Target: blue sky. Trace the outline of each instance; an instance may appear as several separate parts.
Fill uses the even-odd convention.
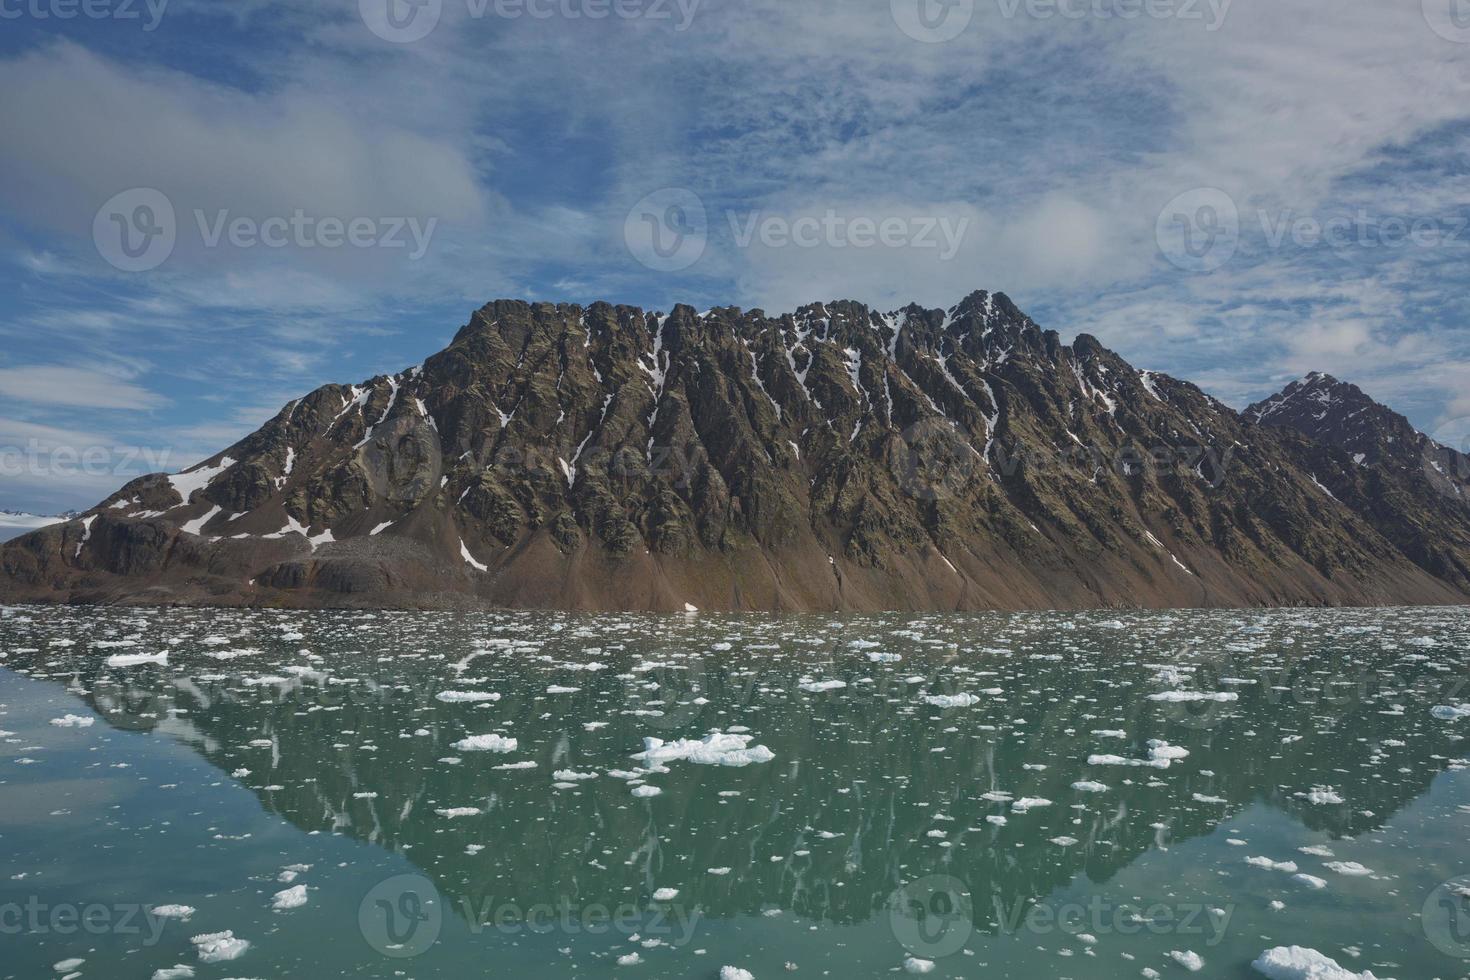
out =
[[[398,370],[441,348],[476,307],[493,298],[761,307],[772,312],[823,299],[948,306],[974,288],[999,289],[1064,338],[1090,331],[1138,365],[1186,377],[1238,407],[1315,368],[1354,381],[1431,433],[1470,414],[1470,0],[947,0],[536,0],[237,0],[89,0],[0,0],[0,423],[0,507],[47,511],[89,506],[136,473],[183,467],[233,442],[305,390]],[[137,271],[118,249],[125,231],[144,252]],[[331,221],[358,227],[356,244],[332,243]]]

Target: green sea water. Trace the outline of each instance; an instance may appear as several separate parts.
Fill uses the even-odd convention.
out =
[[[1396,610],[786,617],[210,611],[12,607],[0,611],[0,977],[535,977],[720,978],[937,976],[1038,978],[1261,977],[1253,964],[1269,949],[1298,946],[1336,961],[1346,977],[1470,977],[1469,611]]]

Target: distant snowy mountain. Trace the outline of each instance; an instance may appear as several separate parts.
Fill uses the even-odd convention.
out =
[[[0,542],[7,541],[35,529],[66,521],[70,516],[44,516],[18,512],[0,511]]]

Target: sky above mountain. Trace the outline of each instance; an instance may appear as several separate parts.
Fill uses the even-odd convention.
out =
[[[976,287],[1004,291],[1046,328],[1093,333],[1136,365],[1183,376],[1239,408],[1313,369],[1351,381],[1433,433],[1470,414],[1470,9],[1466,0],[218,0],[4,0],[0,11],[0,507],[46,512],[91,505],[136,473],[184,467],[232,442],[310,388],[402,369],[439,349],[490,298],[789,309],[818,299],[949,307]]]

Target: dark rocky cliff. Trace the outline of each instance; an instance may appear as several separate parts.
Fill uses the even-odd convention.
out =
[[[457,607],[499,605],[585,609],[908,609],[1460,603],[1470,594],[1470,522],[1460,458],[1445,456],[1452,478],[1436,486],[1422,460],[1442,449],[1418,434],[1410,479],[1398,454],[1347,444],[1277,411],[1239,414],[1186,382],[1135,369],[1085,334],[1069,345],[1025,316],[1002,294],[975,293],[949,311],[912,307],[886,316],[849,301],[814,305],[780,317],[732,308],[652,314],[630,307],[495,302],[478,311],[445,350],[400,375],[322,388],[287,406],[258,431],[186,474],[140,477],[76,520],[32,533],[0,549],[0,598],[10,601]]]

